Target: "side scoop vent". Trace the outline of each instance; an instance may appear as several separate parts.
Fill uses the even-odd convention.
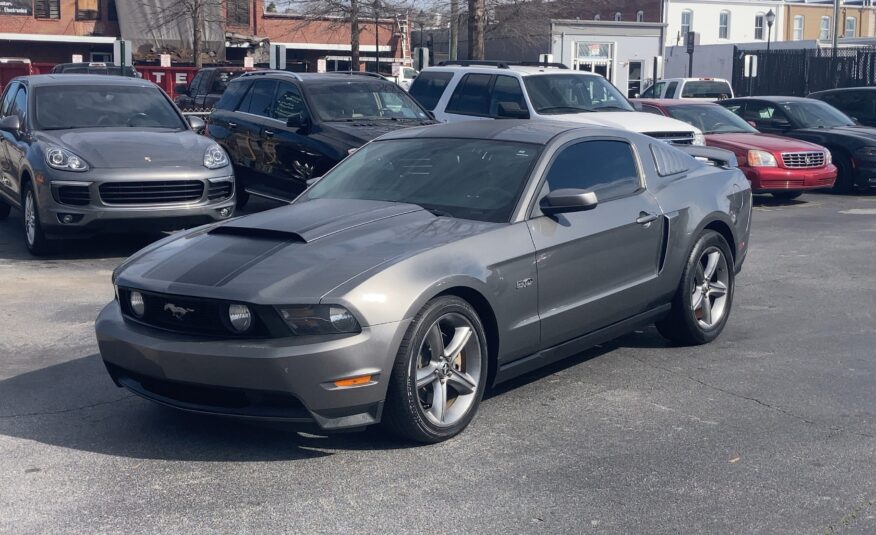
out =
[[[276,241],[306,243],[306,240],[300,235],[296,233],[278,230],[250,227],[227,225],[220,225],[210,231],[209,235],[234,236],[257,239],[262,239]]]

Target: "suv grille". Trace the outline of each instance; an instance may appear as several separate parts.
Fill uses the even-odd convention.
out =
[[[107,204],[166,204],[185,203],[197,201],[203,196],[204,188],[204,182],[196,180],[187,181],[159,181],[137,182],[113,182],[100,185],[99,190],[102,201]]]
[[[88,205],[90,201],[90,195],[88,186],[61,186],[57,188],[57,201],[62,204],[82,206],[84,205]]]
[[[693,132],[648,132],[644,134],[657,139],[658,139],[667,143],[687,145],[692,145],[694,140],[694,136]]]
[[[224,181],[210,182],[209,184],[207,196],[210,201],[224,200],[231,197],[233,189],[233,182],[230,180],[222,180]]]
[[[825,166],[825,154],[820,151],[815,151],[813,152],[782,153],[782,157],[783,163],[786,168],[812,168]]]

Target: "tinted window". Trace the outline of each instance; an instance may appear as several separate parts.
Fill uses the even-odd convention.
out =
[[[409,91],[410,95],[416,99],[422,106],[428,110],[434,110],[444,91],[448,83],[453,78],[453,73],[449,72],[423,72],[418,75],[412,84]]]
[[[641,96],[641,98],[662,98],[662,90],[665,85],[665,82],[657,82],[646,90]]]
[[[205,75],[204,71],[198,71],[192,81],[189,87],[189,93],[192,95],[196,95],[201,94],[201,86],[204,79]]]
[[[666,98],[673,98],[675,94],[678,84],[678,82],[671,82],[667,88],[666,93]]]
[[[632,149],[628,143],[620,141],[601,140],[577,143],[562,150],[554,159],[547,176],[547,183],[550,190],[567,189],[580,189],[596,192],[598,198],[602,201],[632,193],[638,190],[640,186],[638,170]]]
[[[489,88],[492,76],[485,74],[467,74],[462,79],[454,91],[446,110],[449,113],[453,113],[469,115],[480,115],[485,116],[489,114],[490,102],[490,97]]]
[[[671,106],[668,109],[671,117],[685,122],[700,129],[705,134],[730,133],[757,133],[757,130],[731,111],[715,104],[705,104],[701,105],[694,104]]]
[[[836,127],[837,126],[851,126],[854,124],[849,117],[829,104],[813,99],[785,102],[780,104],[782,110],[790,116],[794,122],[804,128]]]
[[[727,98],[732,95],[732,91],[728,83],[724,81],[687,81],[682,88],[682,98],[712,98],[716,99]]]
[[[103,128],[132,127],[168,128],[179,130],[188,128],[173,106],[158,87],[151,84],[147,86],[70,85],[66,86],[45,86],[35,88],[34,93],[35,124],[37,129]]]
[[[273,101],[276,82],[271,80],[256,80],[252,85],[247,95],[240,105],[239,110],[259,116],[269,117]]]
[[[215,77],[210,88],[209,93],[220,94],[225,92],[230,81],[243,73],[240,72],[233,72],[221,71],[216,73]]]
[[[306,107],[299,91],[294,85],[286,83],[280,83],[278,86],[276,101],[274,109],[272,113],[272,118],[286,122],[292,115],[306,115]]]
[[[215,106],[216,109],[231,110],[236,109],[250,84],[243,82],[229,84],[229,86]]]
[[[322,198],[365,199],[417,204],[438,214],[447,214],[458,218],[497,222],[507,222],[529,177],[530,171],[542,148],[537,145],[486,140],[421,138],[415,139],[377,141],[363,147],[336,167],[309,191],[305,199]]]
[[[397,120],[401,119],[428,120],[428,116],[410,96],[392,82],[360,80],[329,82],[307,85],[306,89],[313,112],[323,121],[380,120]]]
[[[510,104],[511,105],[516,104],[521,110],[527,110],[527,105],[519,82],[516,78],[509,76],[500,76],[496,77],[493,91],[491,96],[490,115],[494,117],[498,116],[500,103]]]
[[[20,118],[22,127],[26,124],[27,106],[27,90],[23,87],[19,87],[10,110],[10,115],[16,115]]]
[[[18,83],[13,83],[8,86],[4,95],[2,103],[2,106],[0,106],[0,114],[4,117],[8,115],[18,87]]]
[[[845,91],[847,92],[835,93],[826,95],[822,100],[831,104],[848,114],[867,116],[873,115],[874,109],[874,101],[872,97],[876,97],[876,93],[868,91]]]

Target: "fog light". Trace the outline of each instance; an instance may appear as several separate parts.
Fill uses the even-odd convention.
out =
[[[231,207],[227,207],[219,209],[219,215],[222,217],[227,217],[231,215],[232,211]]]
[[[143,297],[141,293],[136,291],[131,291],[129,299],[131,309],[135,316],[140,317],[144,316],[145,310],[145,303]]]
[[[83,215],[81,214],[58,213],[57,216],[59,222],[63,224],[72,224],[78,222],[82,219]]]
[[[247,305],[234,304],[229,306],[228,312],[229,316],[229,321],[233,330],[238,333],[243,333],[249,330],[252,325],[252,313]]]

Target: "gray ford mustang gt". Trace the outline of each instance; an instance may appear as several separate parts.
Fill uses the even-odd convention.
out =
[[[729,318],[735,281],[747,252],[751,209],[751,188],[729,152],[698,147],[681,150],[644,135],[612,129],[506,119],[399,130],[364,146],[315,183],[289,206],[177,233],[133,255],[113,272],[118,297],[101,312],[95,324],[101,353],[114,383],[153,401],[190,411],[317,424],[324,430],[359,428],[380,422],[403,437],[420,442],[439,442],[460,433],[474,418],[485,388],[571,355],[629,331],[655,322],[661,334],[678,343],[701,344],[716,339]]]

